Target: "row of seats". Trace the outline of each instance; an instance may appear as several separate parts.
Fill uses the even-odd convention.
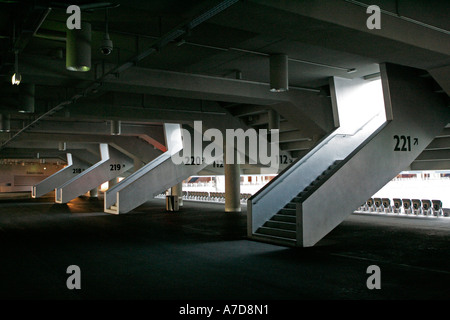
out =
[[[214,192],[194,191],[183,191],[183,199],[190,200],[210,201],[213,202],[224,202],[225,200],[225,193],[223,192]],[[248,199],[253,195],[249,193],[240,193],[240,201],[246,203]],[[164,198],[166,194],[160,194],[156,197],[159,198]]]
[[[207,201],[225,201],[225,193],[223,192],[208,192],[188,191],[184,191],[182,196],[186,199],[200,200]],[[240,196],[240,200],[246,202],[252,195],[248,193],[241,193]]]
[[[209,197],[209,192],[191,191],[183,191],[183,198],[186,199],[205,200],[207,200],[210,196]]]
[[[369,198],[361,207],[360,205],[359,211],[368,212],[400,213],[408,214],[421,215],[448,216],[448,212],[443,210],[441,200],[417,199],[407,199],[393,198],[391,203],[391,199],[387,198]]]

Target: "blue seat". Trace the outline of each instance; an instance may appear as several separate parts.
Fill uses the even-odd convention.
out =
[[[442,207],[442,201],[440,200],[432,200],[432,211],[435,216],[444,215],[446,216],[448,214],[444,214]]]
[[[431,215],[432,213],[432,202],[430,200],[426,199],[422,199],[422,214],[425,215]]]
[[[390,199],[388,198],[382,198],[382,204],[384,211],[384,212],[388,212],[388,213],[392,212],[392,208]]]
[[[420,199],[412,199],[412,206],[413,212],[416,216],[417,215],[422,213],[422,203]]]
[[[411,199],[402,199],[404,213],[406,214],[410,214],[412,213],[411,204]]]
[[[393,210],[395,213],[399,213],[401,212],[402,204],[402,199],[396,198],[393,199],[394,207],[393,205]]]

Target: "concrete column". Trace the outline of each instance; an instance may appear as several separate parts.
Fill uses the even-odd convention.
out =
[[[118,178],[116,177],[110,180],[109,181],[109,185],[108,189],[112,188],[112,187],[118,183]]]
[[[268,109],[268,126],[269,130],[275,129],[279,129],[280,127],[280,117],[278,113],[274,110],[270,109],[269,111]]]
[[[183,206],[183,201],[182,196],[183,198],[182,182],[181,182],[176,185],[172,187],[171,188],[171,195],[176,196],[178,196],[179,202],[178,200],[179,206],[179,207]]]
[[[137,159],[134,159],[133,162],[133,168],[134,172],[138,171],[140,169],[144,166],[144,164],[141,160]]]
[[[238,162],[238,156],[235,150],[234,164],[227,164],[226,160],[224,165],[225,181],[225,212],[241,212],[240,195],[240,166]],[[226,157],[223,158],[226,159]]]
[[[288,56],[285,54],[274,54],[270,56],[270,92],[281,92],[288,91]]]
[[[99,188],[97,187],[92,189],[89,192],[90,199],[91,198],[98,198],[98,192]]]

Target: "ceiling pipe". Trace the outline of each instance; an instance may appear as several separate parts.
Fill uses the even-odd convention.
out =
[[[119,120],[111,120],[111,135],[121,135],[121,121]]]
[[[36,35],[43,23],[45,21],[49,14],[52,10],[49,6],[43,14],[41,18],[35,28],[33,32],[33,36],[37,36]]]
[[[72,71],[88,72],[91,68],[91,24],[85,22],[81,22],[81,29],[67,29],[66,56],[66,69]]]
[[[23,113],[34,113],[35,111],[35,85],[31,83],[27,83],[29,84],[22,84],[19,88],[19,105],[18,112]]]
[[[8,114],[0,114],[0,132],[10,132],[10,115]]]

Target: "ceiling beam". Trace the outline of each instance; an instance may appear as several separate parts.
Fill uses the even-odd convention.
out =
[[[290,142],[280,143],[280,149],[284,150],[285,151],[304,150],[308,150],[312,148],[316,143],[317,142],[312,140],[308,141],[307,140],[305,141],[298,141]]]
[[[94,135],[111,135],[111,121],[98,122],[78,121],[55,121],[43,120],[27,132],[44,133],[66,133]],[[161,150],[165,150],[165,139],[163,125],[151,125],[135,124],[121,123],[121,136],[138,136],[149,143]]]
[[[96,149],[99,143],[107,143],[133,159],[138,159],[146,163],[152,160],[161,154],[162,151],[151,145],[139,137],[100,135],[76,134],[63,134],[35,133],[27,132],[22,134],[19,138],[9,144],[9,148],[20,148],[24,149],[28,147],[33,148],[53,148],[57,149],[57,142],[66,142],[68,149],[88,149],[94,145]]]
[[[416,19],[405,16],[409,12],[415,12],[416,15],[422,15],[426,17],[425,11],[428,12],[432,10],[431,16],[441,16],[441,10],[447,10],[446,5],[442,2],[443,6],[431,6],[425,2],[412,3],[408,2],[397,4],[400,7],[395,8],[395,4],[392,0],[390,6],[393,10],[386,10],[387,3],[381,4],[381,29],[369,30],[365,24],[369,16],[366,12],[367,7],[371,4],[366,4],[360,1],[311,0],[306,3],[301,1],[282,1],[260,0],[249,0],[252,2],[266,6],[273,10],[280,10],[301,16],[314,19],[349,29],[346,34],[349,40],[348,32],[354,31],[352,33],[362,32],[370,35],[373,42],[378,38],[384,38],[403,43],[438,53],[450,55],[450,43],[448,39],[450,31],[427,24],[418,17]],[[359,49],[355,47],[364,47],[364,43],[359,43],[358,46],[352,46],[357,50]],[[402,15],[394,13],[397,8]],[[292,33],[298,29],[292,28]],[[364,38],[365,42],[371,38]],[[448,18],[445,25],[448,27]],[[363,38],[359,37],[362,42]]]
[[[267,106],[255,105],[246,105],[238,104],[233,107],[229,108],[227,108],[233,116],[240,117],[244,117],[246,116],[259,114],[263,113],[267,113]]]

